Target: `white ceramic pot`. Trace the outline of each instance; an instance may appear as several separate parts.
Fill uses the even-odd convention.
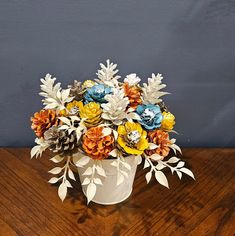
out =
[[[99,204],[108,205],[116,204],[121,202],[127,199],[131,194],[133,186],[133,183],[138,163],[138,158],[134,156],[129,156],[125,158],[125,160],[131,167],[131,169],[128,173],[128,178],[125,178],[125,179],[121,184],[117,186],[117,168],[109,164],[115,160],[110,159],[102,160],[102,166],[105,171],[106,175],[106,177],[102,177],[102,181],[103,185],[97,185],[96,193],[92,201]],[[84,171],[84,169],[82,168],[78,168],[78,171],[81,183],[82,183],[86,176],[82,175]],[[82,189],[84,194],[86,195],[87,185],[82,185]],[[86,167],[86,168],[89,167],[89,162]],[[92,166],[92,163],[90,163],[90,166]],[[127,171],[126,168],[125,171]],[[121,169],[123,168],[122,166]]]

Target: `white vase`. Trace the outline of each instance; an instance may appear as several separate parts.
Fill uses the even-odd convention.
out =
[[[127,199],[131,194],[133,186],[133,183],[138,163],[138,158],[134,156],[129,156],[125,158],[125,160],[131,167],[131,169],[128,173],[128,178],[125,178],[123,182],[121,184],[117,185],[117,168],[109,164],[115,160],[111,159],[108,159],[102,160],[102,166],[105,171],[106,175],[106,177],[102,177],[102,185],[97,185],[96,193],[92,201],[99,204],[108,205],[116,204],[121,202]],[[84,171],[84,168],[78,168],[78,171],[81,183],[82,183],[86,176],[82,175]],[[84,194],[86,195],[87,185],[82,185],[82,189]],[[91,161],[90,164],[86,165],[86,168],[93,165]],[[125,171],[127,171],[126,168]]]

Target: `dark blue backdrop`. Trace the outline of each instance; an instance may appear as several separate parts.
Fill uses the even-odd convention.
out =
[[[179,145],[190,146],[235,146],[235,1],[223,0],[213,0],[149,1],[133,0],[113,1],[45,0],[32,1],[0,0],[0,76],[1,80],[0,93],[0,146],[27,146],[33,144],[34,135],[30,128],[29,116],[41,108],[40,97],[37,95],[39,91],[39,79],[47,73],[55,75],[65,86],[73,80],[93,79],[99,63],[108,58],[118,63],[122,75],[135,72],[142,78],[146,78],[153,72],[161,72],[165,77],[165,81],[168,85],[167,90],[173,94],[164,98],[177,119],[176,130],[181,134],[177,137]]]

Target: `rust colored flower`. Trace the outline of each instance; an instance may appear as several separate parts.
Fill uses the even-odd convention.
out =
[[[135,85],[131,86],[127,83],[124,83],[123,86],[125,94],[129,99],[129,107],[135,108],[140,104],[142,103],[141,96],[141,89],[137,86]]]
[[[31,117],[31,121],[32,123],[31,127],[34,131],[35,133],[38,137],[42,137],[45,131],[47,130],[54,125],[58,125],[59,122],[57,118],[56,113],[54,110],[42,110],[40,111],[35,113],[33,117]]]
[[[88,130],[83,136],[82,146],[84,150],[91,158],[100,160],[104,159],[108,157],[110,152],[112,151],[114,142],[114,137],[111,135],[106,135],[105,137],[102,131],[103,131],[103,127],[93,127],[89,129]]]
[[[148,132],[147,138],[149,143],[153,143],[159,146],[158,147],[158,148],[151,150],[145,150],[145,151],[148,156],[155,154],[155,153],[161,155],[162,157],[166,157],[168,155],[170,150],[169,145],[172,142],[170,142],[168,133],[164,131],[156,129],[156,130]]]

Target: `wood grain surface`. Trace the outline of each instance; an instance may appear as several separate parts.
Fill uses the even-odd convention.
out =
[[[42,158],[30,160],[29,148],[1,148],[0,153],[0,187],[1,191],[0,198],[0,236],[17,235],[85,235],[193,235],[235,235],[235,149],[219,149],[191,148],[183,149],[183,156],[195,175],[196,181],[184,175],[181,182],[177,176],[168,173],[169,177],[170,190],[163,187],[153,180],[147,185],[144,177],[145,173],[140,165],[135,179],[133,193],[125,202],[111,206],[104,206],[93,203],[86,205],[86,200],[81,191],[79,182],[75,183],[63,204],[57,195],[57,187],[46,183],[51,176],[47,171],[54,166],[49,160],[50,153],[45,154]]]

